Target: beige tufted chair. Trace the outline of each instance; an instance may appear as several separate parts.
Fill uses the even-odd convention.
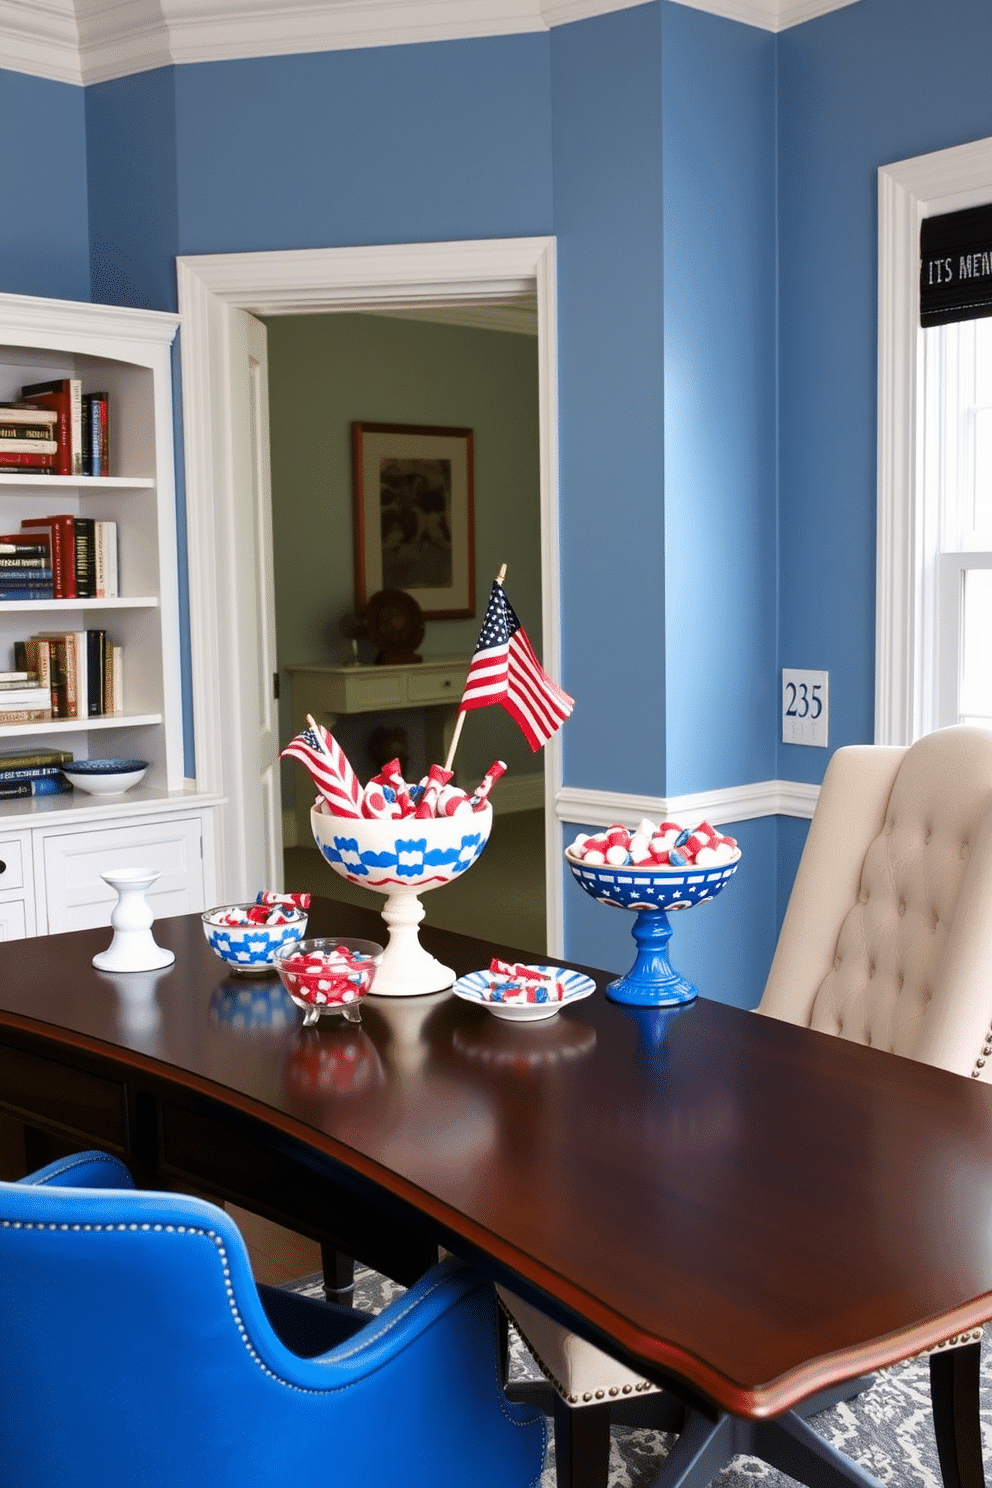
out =
[[[857,746],[836,750],[827,769],[758,1013],[930,1063],[974,1079],[992,1079],[992,732],[960,725],[926,736],[908,748]],[[610,1419],[630,1414],[630,1404],[672,1412],[667,1396],[647,1400],[654,1387],[508,1292],[502,1301],[557,1392],[555,1423],[558,1488],[604,1488],[608,1465]],[[983,1484],[978,1398],[978,1333],[954,1339],[931,1356],[931,1384],[938,1449],[945,1488]],[[691,1415],[672,1456],[691,1457],[689,1436],[702,1437]],[[707,1480],[679,1470],[675,1462],[665,1479],[684,1488]],[[825,1402],[808,1403],[804,1415]]]

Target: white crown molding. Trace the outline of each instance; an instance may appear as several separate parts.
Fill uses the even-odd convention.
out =
[[[73,0],[0,0],[0,64],[5,69],[64,83],[81,85],[83,81],[79,34]]]
[[[680,4],[776,33],[804,23],[812,19],[856,3],[861,0],[675,0]]]
[[[558,822],[578,825],[607,826],[617,822],[632,823],[644,816],[656,821],[673,820],[688,824],[705,819],[717,825],[777,815],[811,819],[819,793],[819,786],[800,782],[772,780],[736,787],[724,788],[663,798],[578,788],[562,788],[555,795],[555,809]]]
[[[106,81],[168,65],[407,44],[544,31],[560,25],[630,8],[647,0],[319,0],[289,4],[279,0],[141,0],[0,0],[0,52],[3,67],[52,80],[86,85]],[[676,0],[683,5],[776,32],[860,0]]]

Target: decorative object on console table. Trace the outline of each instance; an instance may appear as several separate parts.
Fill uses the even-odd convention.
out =
[[[53,579],[53,596],[57,599],[77,598],[75,564],[75,519],[72,513],[62,513],[40,518],[23,518],[21,522],[22,532],[29,535],[47,534],[51,552]]]
[[[475,614],[474,533],[474,435],[469,428],[352,422],[355,523],[355,578],[356,610],[362,611],[373,593],[383,588],[402,589],[413,596],[428,619],[469,618]]]
[[[358,647],[358,640],[367,637],[367,628],[364,616],[346,612],[339,621],[339,628],[341,633],[350,643],[350,655],[343,665],[354,667],[361,665]]]
[[[56,456],[56,473],[64,475],[82,475],[82,391],[81,380],[77,378],[63,378],[22,386],[21,399],[41,407],[54,410],[58,416],[58,452]]]
[[[397,589],[383,589],[372,595],[366,605],[363,616],[367,636],[379,649],[376,659],[376,665],[406,665],[419,663],[423,660],[416,650],[425,633],[424,617],[416,600],[407,592]]]

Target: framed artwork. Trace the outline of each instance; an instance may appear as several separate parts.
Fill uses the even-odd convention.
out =
[[[414,597],[427,620],[470,618],[476,614],[474,559],[474,459],[473,430],[464,428],[356,422],[352,426],[354,503],[356,611],[362,611],[371,595],[384,588],[401,589]]]

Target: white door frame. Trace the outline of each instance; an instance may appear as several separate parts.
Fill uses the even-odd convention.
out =
[[[992,198],[992,139],[983,139],[882,167],[878,173],[878,363],[875,743],[906,746],[938,726],[934,646],[936,597],[926,571],[933,513],[925,508],[918,435],[922,401],[919,309],[920,229],[923,218],[977,205]]]
[[[538,237],[442,243],[191,256],[177,258],[182,361],[188,567],[197,786],[227,796],[222,820],[221,881],[225,891],[245,874],[244,847],[239,834],[237,803],[243,796],[245,774],[233,717],[228,670],[219,636],[219,577],[225,573],[221,543],[238,517],[236,489],[231,477],[231,375],[224,324],[231,306],[264,316],[498,301],[536,291],[538,327],[541,553],[544,666],[552,676],[560,676],[560,618],[556,290],[555,238]],[[545,808],[548,950],[556,956],[563,952],[563,879],[555,804],[561,781],[561,737],[558,733],[545,748]]]

